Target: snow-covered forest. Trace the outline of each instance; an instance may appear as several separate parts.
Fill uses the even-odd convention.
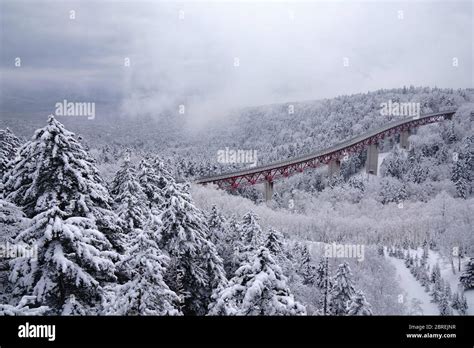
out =
[[[95,120],[93,124],[59,116],[30,119],[4,118],[0,121],[0,247],[0,315],[398,315],[465,315],[474,313],[474,259],[473,132],[474,90],[406,87],[316,101],[252,107],[232,111],[232,116],[193,132],[165,114],[155,118],[119,118],[112,123]],[[329,178],[325,166],[276,182],[272,202],[266,205],[260,185],[228,192],[211,185],[203,186],[193,183],[196,178],[245,166],[218,162],[217,151],[227,148],[246,149],[258,152],[258,165],[289,158],[325,148],[396,119],[380,113],[380,104],[387,101],[420,103],[422,114],[457,107],[453,119],[421,127],[409,136],[410,148],[402,149],[394,136],[380,143],[379,175],[365,175],[366,151],[353,154],[342,162],[340,174]]]

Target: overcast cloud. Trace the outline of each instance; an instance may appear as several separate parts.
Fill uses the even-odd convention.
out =
[[[120,107],[123,113],[131,115],[154,114],[167,110],[177,110],[182,103],[197,119],[223,117],[228,109],[233,107],[315,99],[406,85],[462,88],[473,87],[473,13],[471,1],[348,2],[214,2],[187,3],[140,1],[9,1],[1,0],[0,100],[2,112],[52,109],[55,102],[63,100],[92,101]],[[15,57],[21,57],[21,67],[15,67]],[[453,57],[458,58],[459,66],[453,67]],[[124,66],[124,59],[129,57],[131,66]],[[344,56],[348,58],[349,66],[343,67]],[[70,19],[71,10],[75,11],[75,19]],[[237,58],[240,66],[233,66]]]

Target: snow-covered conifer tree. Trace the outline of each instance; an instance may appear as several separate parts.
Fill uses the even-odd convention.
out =
[[[320,311],[322,315],[327,315],[329,312],[329,302],[330,292],[332,288],[333,284],[332,279],[329,268],[329,261],[327,257],[321,259],[318,265],[316,272],[315,282],[316,286],[320,289],[322,297],[320,305]]]
[[[154,164],[156,160],[148,158],[143,158],[140,162],[138,168],[138,180],[141,186],[144,193],[148,199],[148,204],[149,208],[155,210],[159,210],[164,202],[163,199],[163,194],[162,189],[166,186],[163,176],[157,173],[155,168],[159,168],[159,164],[155,166]]]
[[[105,233],[110,242],[115,245],[119,239],[122,225],[116,214],[110,208],[112,201],[93,160],[76,139],[74,134],[66,130],[62,124],[50,114],[47,126],[36,131],[32,139],[18,150],[18,156],[12,161],[10,169],[4,179],[4,195],[5,199],[19,206],[25,213],[27,217],[31,218],[53,206],[58,206],[69,216],[78,216],[90,218],[94,220],[100,232]]]
[[[378,255],[383,256],[384,256],[384,246],[382,244],[378,244],[377,247],[377,251]]]
[[[339,265],[333,280],[333,286],[330,293],[330,313],[333,315],[347,315],[348,306],[349,302],[355,294],[352,278],[352,274],[349,265],[345,262]]]
[[[428,243],[424,243],[426,244],[423,247],[423,253],[421,259],[421,266],[425,267],[426,264],[428,259],[429,253],[429,247]]]
[[[240,226],[241,226],[241,238],[245,245],[251,246],[257,248],[262,245],[263,239],[263,235],[262,230],[258,222],[259,218],[256,214],[250,211],[243,216]]]
[[[389,177],[384,177],[380,183],[380,189],[381,203],[386,204],[392,202],[398,203],[406,200],[407,196],[406,188],[404,183],[399,180],[395,178]]]
[[[458,309],[459,301],[459,294],[458,292],[454,292],[453,296],[452,294],[451,306],[452,308],[457,310]]]
[[[468,307],[467,300],[464,294],[464,292],[459,298],[458,313],[461,315],[466,315],[467,313]]]
[[[454,309],[460,314],[458,315],[466,315],[468,307],[466,298],[463,292],[460,294],[457,292],[455,292],[452,297],[451,306]]]
[[[20,231],[26,228],[29,221],[29,219],[25,217],[25,215],[20,208],[13,204],[2,199],[0,199],[0,243],[4,243],[17,236]]]
[[[352,298],[349,304],[347,314],[353,316],[361,316],[372,315],[372,311],[371,306],[366,300],[365,296],[362,291],[358,290]]]
[[[283,250],[283,240],[282,242],[283,237],[282,236],[279,232],[272,228],[270,228],[267,232],[265,237],[264,246],[276,257],[282,254]]]
[[[156,242],[156,237],[153,230],[147,224],[144,229],[135,229],[128,238],[128,242],[125,249],[125,254],[116,266],[127,275],[129,279],[125,284],[111,285],[106,288],[106,295],[103,302],[103,314],[124,315],[176,315],[180,314],[178,309],[179,301],[178,296],[168,286],[163,279],[169,259],[159,248]]]
[[[127,154],[119,171],[117,172],[111,185],[111,193],[114,197],[115,204],[114,205],[116,211],[119,216],[126,224],[127,231],[131,231],[136,228],[142,228],[150,216],[150,210],[147,203],[147,197],[145,194],[137,176],[137,172],[133,164],[131,163],[129,155]]]
[[[469,289],[474,288],[474,258],[470,258],[470,259],[466,265],[464,270],[460,277],[460,282],[464,287],[465,289]]]
[[[227,220],[225,227],[225,249],[222,255],[225,270],[228,278],[232,278],[235,272],[240,265],[239,263],[238,252],[244,247],[240,239],[241,238],[240,225],[235,216],[233,216]]]
[[[463,139],[461,148],[453,165],[452,170],[451,179],[455,186],[459,197],[463,198],[467,198],[471,194],[472,190],[473,171],[474,161],[474,137],[470,136]]]
[[[402,179],[404,172],[405,174],[407,164],[406,163],[406,157],[403,151],[396,148],[386,157],[385,157],[380,167],[380,171],[382,176],[390,176],[398,179]]]
[[[236,255],[236,264],[239,266],[244,263],[248,261],[251,256],[264,242],[263,237],[263,233],[261,228],[258,222],[259,218],[256,214],[250,211],[244,215],[241,222],[239,226],[240,238],[240,242],[237,246]]]
[[[431,294],[432,298],[432,302],[439,303],[444,294],[445,288],[444,280],[441,278],[437,278],[436,281],[433,286]]]
[[[207,219],[207,223],[209,228],[209,233],[210,241],[215,245],[220,256],[223,256],[225,253],[226,245],[226,241],[225,237],[226,233],[226,222],[222,215],[218,212],[217,207],[213,205]]]
[[[450,297],[450,291],[449,284],[446,284],[446,285],[443,290],[444,291],[441,291],[438,303],[439,310],[441,315],[452,315],[453,313],[452,309],[450,305],[451,298]]]
[[[0,316],[38,316],[43,315],[50,311],[50,308],[46,306],[38,306],[36,303],[36,296],[23,296],[19,302],[16,306],[5,304],[0,304]]]
[[[150,160],[150,164],[151,164],[154,170],[154,171],[158,178],[157,186],[163,191],[170,183],[174,183],[175,181],[169,170],[167,166],[159,157],[156,156]]]
[[[452,175],[451,179],[455,185],[458,196],[465,199],[468,196],[471,184],[469,178],[469,173],[467,165],[465,161],[461,158],[453,164]]]
[[[115,254],[109,241],[103,232],[108,233],[109,238],[116,236],[114,228],[119,231],[119,226],[114,222],[118,219],[109,209],[109,196],[91,159],[71,133],[64,129],[63,125],[50,116],[46,127],[36,131],[32,139],[19,150],[19,156],[14,160],[6,178],[5,187],[5,197],[22,208],[26,215],[33,218],[28,228],[16,236],[15,242],[37,248],[37,258],[20,257],[11,261],[10,280],[13,284],[13,292],[15,296],[32,295],[36,297],[38,303],[49,307],[54,314],[86,314],[100,299],[100,287],[102,281],[115,279],[113,261]],[[72,295],[77,299],[74,312],[67,304]]]
[[[300,264],[298,270],[298,272],[301,276],[303,280],[303,284],[308,285],[309,285],[313,284],[316,276],[316,269],[313,263],[312,262],[311,256],[308,248],[305,244],[302,249],[302,253],[300,259]]]
[[[423,285],[426,289],[426,286],[429,286],[430,282],[429,276],[425,268],[421,266],[419,268],[419,280],[422,286]]]
[[[14,295],[20,295],[31,294],[37,297],[38,302],[49,307],[57,314],[89,314],[88,308],[96,305],[100,300],[100,286],[102,281],[115,280],[113,259],[117,258],[112,251],[112,246],[104,235],[100,232],[92,219],[80,217],[69,217],[61,208],[56,206],[34,217],[30,227],[16,237],[15,242],[23,242],[32,247],[37,248],[38,258],[20,257],[11,261],[10,281],[14,284]],[[71,295],[76,297],[79,312],[66,312],[66,302]]]
[[[439,264],[436,264],[433,268],[430,278],[430,279],[432,283],[436,283],[437,280],[441,278],[441,276]]]
[[[9,128],[4,129],[6,130],[0,129],[0,182],[3,175],[7,170],[7,165],[10,161],[14,159],[15,155],[21,144],[20,141],[13,133]]]
[[[30,221],[17,206],[4,200],[0,199],[0,248],[8,246],[17,250],[23,246],[15,246],[13,242],[16,236],[27,227]],[[0,255],[0,303],[10,303],[10,289],[8,289],[9,285],[8,281],[9,265],[10,258],[4,256],[6,255]]]
[[[238,269],[226,288],[222,290],[217,298],[215,303],[211,304],[210,311],[210,315],[304,315],[306,312],[304,307],[295,300],[288,287],[286,278],[282,273],[281,269],[275,262],[269,250],[264,247],[260,247],[252,257]]]
[[[182,311],[186,315],[205,315],[213,293],[226,281],[222,261],[218,254],[214,245],[209,239],[209,233],[204,214],[198,209],[194,205],[186,187],[182,187],[175,183],[170,183],[165,190],[164,194],[165,200],[161,217],[162,221],[160,247],[168,253],[171,259],[165,279],[170,288],[177,293],[181,300]]]

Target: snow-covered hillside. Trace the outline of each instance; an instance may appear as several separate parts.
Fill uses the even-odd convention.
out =
[[[0,313],[10,315],[317,315],[461,315],[474,313],[474,218],[473,175],[472,90],[449,90],[412,87],[347,96],[316,102],[294,103],[294,113],[288,113],[286,104],[236,110],[232,119],[210,127],[205,134],[154,119],[141,124],[122,118],[114,126],[97,124],[94,129],[52,116],[36,127],[21,120],[2,119],[0,135],[0,166],[2,173],[0,204],[0,241],[3,253],[0,259]],[[263,187],[253,186],[228,192],[211,185],[203,186],[192,183],[197,176],[238,168],[239,164],[219,163],[218,151],[229,147],[256,151],[259,164],[296,156],[334,144],[395,119],[379,113],[380,102],[389,99],[420,102],[423,112],[458,107],[453,119],[421,127],[411,134],[409,150],[400,149],[395,136],[381,141],[377,176],[364,174],[365,151],[352,154],[342,163],[339,175],[329,176],[324,167],[275,181],[272,202],[263,203]]]

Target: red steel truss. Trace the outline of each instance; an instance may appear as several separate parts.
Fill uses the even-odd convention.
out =
[[[446,119],[451,119],[457,110],[450,110],[416,117],[412,117],[390,123],[373,131],[366,132],[360,136],[353,138],[321,151],[311,154],[291,159],[284,161],[229,173],[219,174],[198,179],[195,183],[202,184],[213,183],[224,189],[235,189],[240,187],[262,183],[267,181],[272,182],[279,179],[288,177],[294,174],[303,172],[308,169],[313,169],[323,165],[328,165],[332,160],[340,161],[343,157],[352,153],[360,152],[370,145],[379,143],[379,141],[387,137],[421,126],[428,124],[442,121]]]

